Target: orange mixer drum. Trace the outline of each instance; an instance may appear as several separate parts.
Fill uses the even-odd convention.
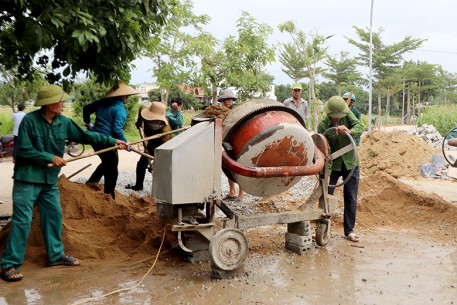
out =
[[[311,136],[305,128],[302,118],[293,110],[286,107],[281,103],[273,100],[265,99],[255,99],[243,103],[235,107],[223,121],[223,144],[226,154],[237,163],[251,167],[263,168],[280,167],[298,167],[308,166],[312,164],[314,153],[314,144]],[[243,175],[243,171],[227,170],[226,160],[222,159],[224,171],[248,193],[257,196],[272,196],[286,191],[300,180],[302,176],[290,176],[286,174],[280,177],[261,178]]]

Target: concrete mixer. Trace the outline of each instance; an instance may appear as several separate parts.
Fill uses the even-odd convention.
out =
[[[296,112],[273,100],[258,99],[248,101],[237,106],[224,120],[212,118],[200,118],[193,120],[193,126],[186,131],[156,149],[154,165],[152,195],[155,199],[160,220],[172,223],[172,231],[177,232],[178,242],[191,261],[210,259],[211,263],[211,277],[222,278],[234,272],[242,266],[248,254],[248,244],[243,229],[276,224],[287,224],[287,232],[285,238],[285,247],[299,255],[311,247],[312,242],[309,221],[316,221],[315,242],[320,246],[325,246],[329,242],[331,226],[330,217],[337,208],[337,198],[328,195],[328,162],[355,148],[355,143],[329,156],[329,147],[326,138],[319,134],[309,135],[302,119]],[[272,196],[288,190],[304,176],[317,175],[318,179],[314,189],[309,197],[303,199],[303,203],[297,211],[240,215],[232,211],[221,199],[221,176],[222,170],[248,193],[255,196]],[[215,218],[215,209],[219,209],[225,217]],[[222,229],[216,232],[216,222],[222,224]]]

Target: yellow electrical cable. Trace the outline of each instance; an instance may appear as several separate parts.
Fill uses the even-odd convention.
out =
[[[103,295],[98,297],[94,297],[85,299],[75,303],[72,304],[75,305],[79,305],[84,304],[91,301],[97,301],[105,297],[112,295],[116,293],[120,293],[120,292],[132,290],[138,287],[154,267],[157,261],[162,248],[165,237],[166,230],[166,226],[165,225],[162,240],[157,254],[153,264],[140,281],[135,286],[126,288],[119,289]]]

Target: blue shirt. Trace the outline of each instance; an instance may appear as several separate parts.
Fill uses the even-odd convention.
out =
[[[94,131],[128,142],[123,132],[123,129],[126,123],[127,116],[127,112],[124,106],[124,103],[120,97],[113,97],[115,98],[102,99],[83,107],[83,119],[86,124],[90,124],[90,116],[92,113],[96,113],[96,117],[92,131]]]

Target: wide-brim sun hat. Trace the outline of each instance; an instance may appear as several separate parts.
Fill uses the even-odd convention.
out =
[[[123,82],[119,82],[119,83],[111,88],[106,95],[105,98],[108,98],[122,96],[128,96],[138,94],[138,93],[134,88],[127,85]]]
[[[339,96],[332,96],[324,105],[324,111],[329,117],[334,118],[341,118],[346,117],[350,110],[348,106],[345,102],[343,98]]]
[[[166,123],[167,123],[167,120],[165,116],[166,112],[166,107],[163,103],[159,102],[152,102],[150,106],[146,108],[141,111],[141,115],[144,119],[149,120],[160,120]]]
[[[37,98],[34,105],[37,106],[41,106],[54,104],[65,100],[69,98],[70,96],[66,93],[63,90],[60,86],[53,84],[51,85],[47,85],[40,88],[37,95]]]
[[[217,100],[218,102],[222,102],[223,100],[230,99],[237,100],[237,98],[232,91],[233,90],[227,89],[221,91],[218,99]]]

